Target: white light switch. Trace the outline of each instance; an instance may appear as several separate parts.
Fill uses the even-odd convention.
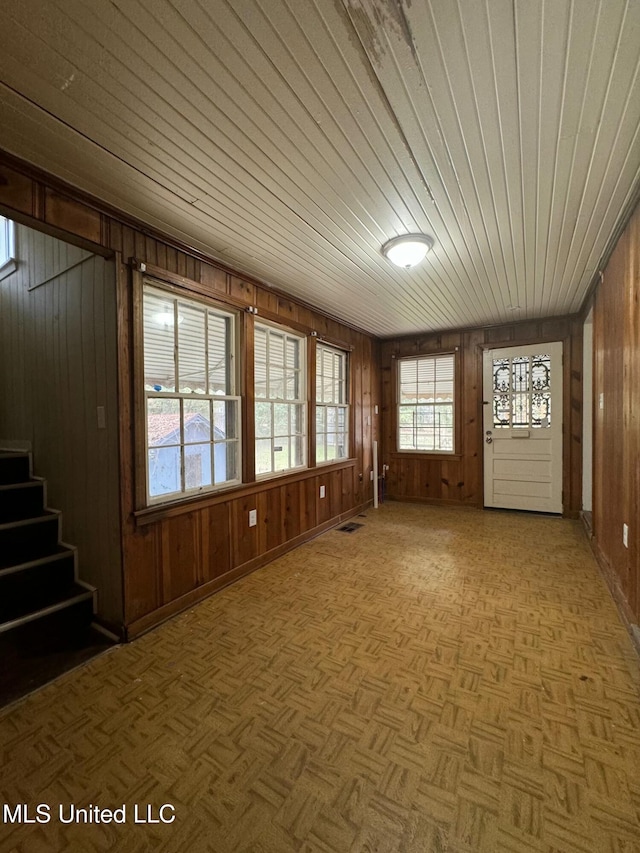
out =
[[[249,512],[249,526],[252,527],[257,525],[257,511],[258,510],[254,509],[250,511]]]
[[[322,485],[320,487],[320,498],[324,498],[325,496],[325,487],[326,486]]]
[[[623,543],[624,547],[628,548],[628,526],[625,522],[623,525]]]

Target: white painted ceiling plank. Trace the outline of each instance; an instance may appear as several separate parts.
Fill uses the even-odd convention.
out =
[[[484,4],[435,0],[390,4],[377,0],[349,0],[328,4],[320,0],[147,0],[118,6],[106,0],[5,0],[0,38],[0,79],[15,91],[0,90],[0,145],[205,252],[380,335],[522,319],[576,309],[623,209],[632,197],[639,173],[638,4],[633,0],[557,0],[553,3],[495,0]],[[437,241],[426,265],[408,274],[392,269],[379,252],[385,237],[408,230],[427,230]]]

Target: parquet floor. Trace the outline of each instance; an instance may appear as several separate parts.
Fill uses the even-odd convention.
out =
[[[389,503],[357,520],[364,526],[352,535],[333,530],[240,582],[128,646],[115,649],[0,714],[1,798],[6,804],[50,805],[50,824],[0,825],[0,850],[39,853],[54,851],[212,851],[216,853],[497,853],[630,853],[640,851],[640,666],[577,523],[559,519]],[[67,818],[70,806],[127,807],[125,824],[62,824],[57,817],[60,803]],[[176,809],[172,824],[134,824],[133,806],[158,808],[167,802]]]

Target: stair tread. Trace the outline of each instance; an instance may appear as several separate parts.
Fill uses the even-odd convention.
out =
[[[91,598],[93,594],[92,591],[74,581],[70,584],[66,584],[60,589],[50,593],[40,601],[36,594],[28,601],[3,602],[0,606],[0,630],[2,629],[2,625],[19,619],[46,611],[53,607],[63,604]]]
[[[76,550],[72,547],[60,543],[50,552],[45,555],[22,562],[3,566],[0,561],[0,576],[16,573],[26,568],[37,565],[43,565],[48,562],[60,560],[67,556],[73,555]]]
[[[26,526],[30,523],[38,523],[59,517],[61,514],[59,510],[53,509],[46,509],[41,512],[27,518],[13,520],[5,522],[0,521],[0,529],[18,526]]]
[[[31,488],[44,485],[42,479],[36,478],[30,478],[26,480],[14,483],[0,483],[0,492],[18,489]]]

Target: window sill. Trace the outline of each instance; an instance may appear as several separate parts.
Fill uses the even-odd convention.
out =
[[[453,452],[421,451],[417,451],[413,450],[401,451],[396,450],[390,454],[392,458],[408,458],[425,459],[425,458],[442,461],[445,461],[449,459],[459,460],[463,458],[463,454],[458,452]]]
[[[167,518],[179,516],[204,509],[208,507],[233,500],[241,499],[289,483],[306,480],[318,475],[318,468],[314,467],[287,472],[248,484],[230,487],[224,490],[209,493],[205,496],[199,496],[147,507],[133,512],[133,517],[137,527],[149,525]],[[322,464],[322,471],[343,469],[355,467],[357,459],[352,458],[336,463]]]
[[[10,259],[0,266],[0,281],[8,277],[14,273],[18,267],[17,263],[14,259]]]

